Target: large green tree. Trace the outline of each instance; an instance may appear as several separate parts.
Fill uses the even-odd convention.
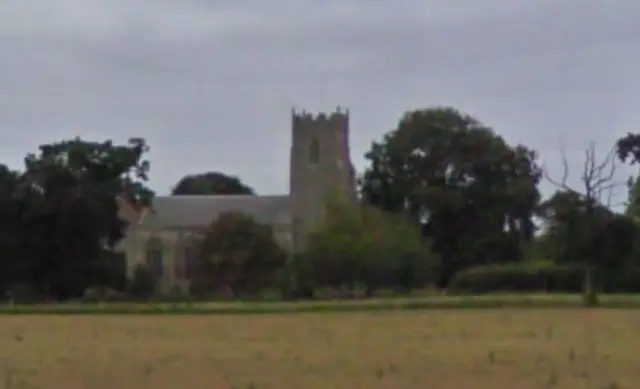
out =
[[[111,263],[106,262],[105,251],[111,251],[123,236],[126,223],[118,217],[118,195],[146,206],[154,195],[145,184],[150,163],[143,158],[148,149],[144,139],[131,139],[128,143],[119,145],[111,142],[90,142],[77,138],[70,140],[40,146],[37,153],[29,154],[25,159],[25,170],[19,174],[3,169],[0,173],[0,180],[13,184],[0,193],[0,201],[12,204],[3,211],[9,213],[4,222],[2,245],[14,253],[10,259],[13,269],[20,269],[12,276],[16,281],[28,283],[40,293],[53,298],[65,299],[79,296],[89,287],[109,282]]]
[[[214,171],[204,173],[188,175],[184,177],[176,184],[172,190],[172,195],[251,195],[255,194],[254,190],[242,182],[238,177]]]
[[[439,283],[444,286],[456,271],[466,266],[497,261],[511,261],[520,258],[520,241],[532,238],[535,231],[532,216],[540,197],[537,186],[541,176],[535,152],[522,145],[510,146],[489,127],[470,116],[448,107],[437,107],[406,112],[395,129],[386,134],[380,142],[375,142],[366,156],[370,163],[362,178],[361,187],[363,200],[386,211],[407,213],[416,221],[421,218],[426,220],[425,234],[431,238],[434,251],[441,255],[443,274]]]
[[[22,254],[23,248],[22,243],[28,232],[24,230],[24,224],[22,220],[25,215],[26,207],[26,201],[29,196],[29,187],[23,185],[19,172],[10,169],[4,165],[0,165],[0,253],[0,291],[5,291],[13,284],[19,283],[24,281],[23,277],[26,269],[26,258],[22,261],[18,260]]]

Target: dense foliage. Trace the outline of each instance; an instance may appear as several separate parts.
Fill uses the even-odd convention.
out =
[[[88,287],[100,285],[122,285],[122,273],[114,271],[114,267],[122,269],[122,263],[114,259],[113,248],[123,236],[126,224],[118,215],[118,198],[124,198],[143,207],[151,201],[153,194],[145,185],[150,164],[143,158],[148,149],[143,139],[132,139],[122,146],[109,142],[90,142],[74,139],[68,141],[40,146],[39,152],[26,156],[24,172],[12,171],[5,166],[0,166],[0,253],[0,287],[7,295],[16,290],[29,289],[31,294],[59,299],[80,297]]]
[[[207,229],[199,246],[199,266],[194,277],[192,287],[195,294],[205,295],[220,292],[226,292],[232,297],[239,293],[255,293],[273,283],[278,270],[286,264],[286,254],[275,240],[273,229],[270,225],[259,223],[246,214],[230,212],[220,215]]]
[[[351,295],[355,294],[358,288],[364,289],[364,295],[372,295],[375,290],[382,288],[400,288],[407,291],[424,286],[431,282],[438,269],[438,260],[421,238],[416,223],[410,223],[404,216],[387,214],[380,210],[366,205],[355,205],[335,200],[328,201],[326,220],[309,236],[306,251],[295,259],[296,278],[312,285],[313,288],[328,287],[343,289]]]
[[[628,180],[629,197],[623,213],[611,203],[609,193],[618,186],[615,163],[637,163],[640,159],[640,133],[623,136],[605,159],[597,161],[594,144],[585,151],[584,171],[569,173],[567,164],[560,180],[554,180],[540,164],[536,151],[522,144],[510,144],[491,127],[451,107],[434,107],[407,112],[393,129],[372,144],[366,155],[367,164],[360,179],[360,204],[332,200],[328,202],[326,218],[308,238],[307,250],[289,259],[277,242],[272,228],[240,213],[228,213],[213,221],[199,245],[197,274],[193,279],[194,291],[205,294],[228,290],[232,296],[255,295],[272,288],[285,297],[313,297],[321,289],[339,290],[350,297],[374,294],[385,288],[401,293],[430,286],[459,292],[480,293],[499,290],[520,291],[583,291],[586,303],[596,303],[597,291],[638,291],[640,205],[640,180],[635,176]],[[124,144],[76,139],[40,146],[38,152],[27,156],[21,171],[0,164],[0,293],[11,299],[74,299],[105,287],[139,296],[148,296],[154,280],[144,268],[136,269],[134,280],[126,280],[122,257],[115,249],[125,233],[127,219],[118,216],[123,201],[135,209],[150,204],[154,193],[145,185],[150,165],[145,159],[148,147],[143,139],[132,139]],[[218,172],[185,175],[171,191],[176,195],[254,195],[254,191],[238,178]],[[546,177],[558,190],[544,200],[538,186]],[[581,178],[582,188],[568,187],[566,177],[571,173]]]
[[[439,282],[440,286],[446,286],[453,275],[462,268],[479,263],[509,262],[521,260],[519,244],[533,238],[535,230],[533,218],[540,196],[537,186],[542,173],[536,162],[536,153],[522,145],[510,146],[490,128],[475,119],[450,108],[435,108],[408,112],[402,119],[397,128],[385,135],[381,142],[374,143],[367,157],[371,165],[365,170],[362,182],[362,191],[365,202],[391,213],[405,213],[415,220],[423,218],[427,224],[424,234],[430,238],[433,251],[439,254],[442,260],[442,269]]]
[[[172,189],[172,195],[254,195],[255,193],[253,189],[242,182],[238,177],[229,175],[219,172],[208,172],[199,174],[190,174],[183,177]]]

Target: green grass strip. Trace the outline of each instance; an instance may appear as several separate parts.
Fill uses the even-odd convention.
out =
[[[0,314],[71,315],[130,314],[135,315],[208,315],[243,314],[276,314],[297,313],[403,311],[438,309],[486,309],[509,308],[582,308],[580,295],[559,295],[539,294],[537,295],[493,295],[471,296],[440,296],[436,297],[380,299],[348,301],[265,302],[190,302],[156,303],[61,303],[28,305],[12,304],[0,305]],[[640,295],[601,295],[599,308],[640,308]]]

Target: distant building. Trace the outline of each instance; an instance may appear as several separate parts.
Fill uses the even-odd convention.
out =
[[[195,251],[194,243],[203,230],[223,212],[237,211],[249,214],[258,220],[273,226],[276,240],[289,252],[296,252],[303,248],[307,234],[323,216],[327,194],[331,191],[337,191],[352,199],[356,197],[356,186],[355,171],[350,158],[349,143],[349,113],[338,108],[334,113],[313,115],[305,112],[292,112],[292,141],[290,155],[290,194],[259,196],[244,195],[196,196],[159,196],[155,198],[151,209],[138,210],[125,206],[121,207],[121,215],[133,222],[119,247],[126,254],[128,270],[130,277],[138,264],[146,264],[159,280],[159,291],[167,292],[177,288],[187,292],[192,271]]]

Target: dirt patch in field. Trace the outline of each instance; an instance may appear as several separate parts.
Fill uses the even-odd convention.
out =
[[[635,388],[640,380],[638,353],[640,346],[640,311],[608,310],[521,310],[431,311],[421,312],[275,315],[271,316],[76,316],[0,316],[0,388],[131,389],[136,388],[170,389],[231,388],[237,389],[424,388],[491,389],[510,388],[606,388],[610,389]]]

